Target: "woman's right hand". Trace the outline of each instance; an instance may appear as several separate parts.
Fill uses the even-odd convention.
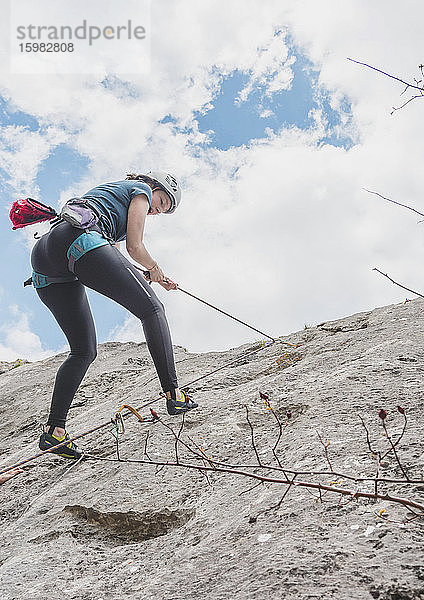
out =
[[[154,268],[147,270],[149,271],[150,279],[153,282],[161,283],[165,278],[165,276],[162,270],[159,266],[159,265],[155,264]]]

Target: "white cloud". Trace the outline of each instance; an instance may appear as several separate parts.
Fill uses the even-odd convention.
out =
[[[0,360],[7,361],[11,361],[17,359],[24,359],[32,361],[41,360],[53,355],[58,351],[48,350],[44,349],[41,341],[39,337],[31,331],[28,316],[20,310],[17,305],[9,306],[9,315],[2,324],[0,328],[0,333],[2,337],[2,342],[0,342]]]
[[[15,126],[11,125],[6,127],[1,127],[0,150],[0,168],[4,170],[10,178],[8,182],[10,186],[20,193],[28,193],[32,189],[34,193],[34,181],[41,164],[43,160],[47,158],[52,148],[53,148],[66,140],[66,133],[54,127],[49,127],[44,133],[33,132],[22,126]]]
[[[243,102],[247,100],[250,94],[258,85],[264,87],[266,91],[266,95],[271,96],[276,92],[290,89],[293,78],[293,73],[291,66],[297,61],[294,56],[288,57],[289,50],[285,40],[287,32],[282,31],[273,35],[268,45],[264,48],[259,48],[257,58],[250,70],[251,76],[248,84],[240,92],[237,99],[238,102]]]
[[[123,324],[118,326],[114,327],[110,333],[110,338],[112,341],[125,342],[131,341],[139,343],[145,340],[140,320],[131,315],[129,315],[125,320]]]
[[[147,231],[149,249],[167,273],[183,286],[266,331],[280,335],[308,324],[403,299],[405,295],[370,271],[375,265],[418,288],[423,246],[414,217],[361,191],[364,186],[417,205],[422,193],[421,167],[423,147],[422,106],[417,102],[390,117],[390,107],[398,101],[402,87],[389,79],[346,61],[347,56],[362,59],[396,74],[412,77],[421,56],[423,4],[410,1],[408,11],[393,0],[370,3],[365,0],[282,2],[204,0],[198,3],[176,0],[162,0],[152,5],[152,69],[150,75],[130,81],[139,97],[126,97],[117,81],[117,93],[98,84],[103,77],[4,77],[1,88],[19,107],[54,125],[51,136],[16,131],[16,144],[2,150],[0,160],[16,182],[33,177],[51,145],[63,135],[73,147],[90,157],[89,171],[83,182],[63,192],[62,199],[83,192],[97,182],[119,178],[128,169],[166,168],[182,176],[185,190],[181,209],[173,216],[149,220]],[[319,84],[331,91],[331,105],[337,110],[345,95],[351,100],[354,119],[349,128],[360,143],[348,152],[340,148],[315,146],[323,131],[322,114],[316,113],[316,131],[284,130],[244,147],[222,151],[197,145],[204,140],[193,121],[193,111],[212,101],[223,76],[236,70],[253,73],[253,80],[243,93],[246,98],[254,83],[268,81],[270,91],[290,85],[291,66],[278,70],[278,64],[288,56],[283,36],[273,37],[276,30],[287,28],[292,38],[320,70]],[[196,350],[227,347],[257,337],[177,293],[158,291],[166,303],[175,342]],[[129,320],[114,336],[139,336],[140,323]],[[169,113],[177,119],[180,129],[157,122]]]

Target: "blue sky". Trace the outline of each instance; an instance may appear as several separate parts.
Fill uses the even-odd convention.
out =
[[[29,249],[22,244],[23,230],[11,231],[10,221],[3,217],[0,230],[3,238],[6,242],[2,271],[2,313],[7,311],[7,305],[18,304],[21,310],[30,316],[31,330],[41,338],[46,347],[57,349],[62,347],[67,342],[58,328],[52,325],[51,313],[36,299],[36,293],[31,286],[23,288],[22,284],[31,274]],[[34,189],[39,191],[35,194],[30,190],[23,190],[22,197],[34,197],[58,210],[58,200],[61,192],[81,180],[88,170],[89,158],[65,144],[59,144],[41,164],[34,182]],[[94,312],[99,315],[96,324],[99,338],[105,342],[116,320],[123,320],[125,312],[122,308],[93,292],[88,292]],[[32,131],[39,131],[40,127],[32,116],[21,112],[13,113],[7,109],[7,103],[2,103],[6,111],[1,125],[15,125],[27,127]],[[3,183],[1,190],[4,207],[9,205],[5,201],[6,197],[11,204],[16,198],[8,185]],[[7,174],[3,175],[7,183]],[[32,230],[37,231],[37,225]]]
[[[316,143],[351,149],[355,142],[349,129],[352,122],[352,114],[349,99],[344,96],[338,110],[331,108],[331,93],[319,84],[319,72],[301,51],[292,46],[289,58],[295,59],[292,67],[293,78],[289,89],[269,93],[267,87],[271,76],[255,84],[247,99],[241,102],[239,98],[240,93],[252,80],[252,71],[235,70],[228,75],[220,77],[220,85],[208,106],[194,112],[194,118],[200,132],[208,134],[208,146],[223,150],[248,144],[253,141],[266,138],[269,130],[276,133],[285,128],[296,127],[302,130],[313,129],[316,125],[313,114],[317,110],[321,111],[325,124],[325,133]],[[177,127],[178,119],[169,113],[162,119],[162,123],[172,123]]]
[[[342,135],[334,133],[334,127],[341,123],[341,114],[330,107],[330,94],[317,83],[319,73],[305,55],[291,47],[290,56],[294,58],[293,73],[290,89],[267,93],[266,81],[254,85],[247,98],[241,102],[237,100],[242,89],[249,84],[253,73],[236,69],[229,74],[219,78],[219,85],[207,108],[193,111],[193,118],[200,132],[208,134],[207,146],[225,151],[231,147],[238,147],[266,137],[269,129],[277,134],[281,129],[294,127],[304,130],[312,129],[316,126],[311,111],[320,109],[327,123],[325,133],[317,144],[329,144],[349,149],[354,143],[347,132]],[[6,241],[3,268],[2,312],[6,313],[9,305],[16,304],[30,316],[31,330],[41,338],[44,347],[56,349],[64,345],[64,338],[57,328],[53,326],[50,314],[36,299],[34,290],[30,288],[22,289],[22,282],[30,273],[28,249],[22,244],[22,233],[10,231],[9,221],[3,217],[1,225],[2,238]],[[61,192],[84,178],[89,170],[90,158],[69,145],[62,143],[53,148],[48,156],[41,162],[34,183],[34,188],[22,190],[21,195],[34,196],[57,209]],[[124,320],[125,311],[116,305],[90,292],[89,296],[94,311],[99,340],[106,341],[112,330]],[[24,128],[42,135],[45,128],[35,116],[18,110],[4,98],[0,98],[0,125]],[[115,76],[109,76],[98,84],[119,97],[137,99],[137,91],[131,84]],[[5,209],[16,197],[8,185],[8,175],[2,172],[2,197]],[[342,112],[351,121],[350,105],[347,97],[342,104]],[[178,117],[167,113],[160,121],[177,125]]]
[[[182,178],[184,196],[180,209],[170,218],[149,219],[146,237],[148,248],[167,273],[184,287],[264,330],[280,335],[312,323],[395,301],[399,295],[383,282],[377,283],[370,267],[375,266],[413,280],[416,269],[409,257],[420,257],[420,242],[399,216],[363,194],[364,186],[402,199],[407,189],[411,202],[421,194],[419,127],[422,120],[413,103],[392,118],[389,111],[401,92],[392,82],[345,60],[347,56],[367,58],[377,66],[400,75],[418,57],[422,32],[410,28],[393,53],[393,40],[406,16],[397,9],[389,14],[382,29],[375,26],[378,11],[365,2],[348,0],[340,7],[327,0],[304,8],[297,1],[262,3],[235,0],[227,6],[225,22],[215,3],[168,3],[166,8],[156,3],[153,21],[160,19],[161,30],[152,30],[152,62],[149,74],[116,75],[101,64],[92,75],[9,76],[6,67],[0,86],[0,180],[3,215],[0,228],[4,244],[0,290],[0,351],[10,359],[35,357],[64,348],[64,337],[32,289],[21,286],[30,273],[31,231],[12,231],[7,215],[14,199],[30,195],[56,208],[70,195],[80,194],[101,181],[115,180],[129,169],[167,168]],[[167,309],[175,343],[199,351],[229,348],[253,340],[251,333],[174,294],[162,295]],[[111,339],[141,341],[140,328],[119,305],[90,293],[100,343]],[[240,9],[249,17],[240,20]]]

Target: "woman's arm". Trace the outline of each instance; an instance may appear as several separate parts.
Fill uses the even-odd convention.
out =
[[[126,244],[126,248],[131,258],[149,270],[156,264],[154,260],[148,252],[144,245],[143,240],[145,221],[149,208],[149,203],[146,194],[140,194],[133,198],[129,206],[127,222]]]
[[[175,289],[175,285],[172,281],[170,286],[164,282],[165,277],[163,271],[157,264],[144,246],[143,239],[145,221],[149,208],[149,203],[146,194],[141,194],[134,197],[131,202],[129,207],[127,221],[126,248],[131,258],[149,270],[150,278],[152,281],[160,283],[166,289]]]

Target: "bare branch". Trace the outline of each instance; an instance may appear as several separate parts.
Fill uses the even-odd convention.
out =
[[[363,62],[355,60],[351,58],[347,57],[347,61],[348,60],[354,63],[364,66],[382,74],[390,78],[400,82],[407,86],[407,88],[414,88],[419,90],[422,91],[424,90],[423,86],[415,85],[411,83],[407,82],[400,78],[390,74],[382,70]]]
[[[284,430],[288,424],[288,420],[285,425],[284,428],[278,416],[275,412],[270,403],[268,401],[268,407],[271,412],[273,416],[277,422],[279,429],[279,433],[276,441],[272,449],[272,452],[275,458],[279,468],[282,470],[287,479],[289,479],[284,469],[276,452]]]
[[[327,463],[329,466],[331,473],[335,472],[334,471],[334,470],[331,463],[328,452],[328,446],[330,445],[330,441],[327,441],[325,444],[321,436],[317,430],[316,434],[317,433],[319,440],[322,445],[324,449],[325,456]]]
[[[423,298],[424,298],[424,295],[404,286],[397,282],[377,268],[373,268],[374,271],[376,271],[388,279],[394,284],[414,294]]]
[[[389,442],[391,447],[390,451],[393,451],[393,453],[400,468],[402,473],[406,479],[408,481],[409,477],[407,473],[400,460],[398,453],[397,453],[395,444],[393,443],[390,435],[387,429],[385,422],[385,420],[383,420],[382,424],[387,438]],[[403,432],[398,440],[398,442],[399,442],[403,434]],[[388,452],[386,452],[387,456]]]
[[[371,444],[369,431],[363,419],[359,414],[358,416],[366,432],[366,437],[367,445],[371,453],[375,455],[376,453],[377,452],[373,449]]]
[[[200,471],[205,470],[210,471],[215,470],[216,472],[229,473],[251,478],[266,483],[273,483],[312,489],[320,490],[338,494],[360,498],[377,499],[400,504],[406,507],[412,507],[424,513],[424,504],[405,498],[394,496],[387,494],[375,494],[370,492],[360,491],[353,491],[349,489],[342,488],[338,488],[318,482],[302,481],[293,482],[293,480],[288,481],[285,479],[268,477],[258,474],[242,470],[219,467],[215,469],[209,466],[202,466],[189,463],[164,461],[152,461],[141,459],[127,459],[120,461],[116,459],[100,457],[93,455],[86,455],[86,458],[105,461],[136,464],[141,464],[162,465],[168,467],[175,467],[191,469]]]
[[[262,481],[258,481],[260,482],[251,487],[239,493],[239,497],[240,496],[253,490],[262,485],[263,485],[263,483]]]
[[[404,422],[404,424],[401,432],[398,438],[393,444],[393,449],[398,445],[402,439],[406,430],[407,424],[407,417],[405,413],[406,412],[403,412]],[[382,455],[382,459],[383,459],[393,450],[389,449],[386,453]],[[401,407],[398,407],[398,411],[399,409]],[[407,479],[409,480],[409,476]]]
[[[149,430],[148,429],[146,436],[144,447],[144,451],[143,455],[147,456],[147,457],[150,461],[150,457],[147,451],[148,446],[148,442],[150,434]]]
[[[421,92],[421,94],[415,95],[410,98],[400,106],[398,107],[392,107],[392,110],[390,114],[392,115],[395,111],[403,109],[405,106],[415,99],[420,98],[424,98],[424,96]]]
[[[323,446],[330,471],[303,471],[284,469],[277,459],[278,466],[263,464],[254,437],[254,427],[250,419],[248,407],[245,405],[247,421],[249,425],[252,445],[259,465],[232,465],[214,460],[212,456],[208,456],[204,449],[188,436],[189,444],[182,438],[184,422],[181,423],[178,433],[156,415],[154,423],[160,423],[171,435],[174,442],[175,460],[151,459],[147,454],[148,434],[145,441],[145,450],[143,459],[122,459],[118,454],[118,458],[112,458],[84,455],[89,459],[123,463],[153,465],[158,473],[161,468],[173,467],[196,470],[203,474],[209,483],[208,472],[228,474],[250,478],[256,481],[254,486],[240,493],[242,495],[264,484],[274,484],[288,486],[276,505],[264,510],[260,514],[280,507],[292,487],[302,488],[314,497],[315,501],[323,501],[324,494],[337,494],[341,498],[346,498],[347,502],[338,502],[344,506],[355,499],[364,498],[402,504],[416,518],[424,517],[424,504],[408,497],[396,496],[386,490],[380,491],[379,484],[413,485],[423,485],[423,481],[409,478],[402,466],[396,448],[405,433],[407,421],[404,409],[398,405],[398,410],[404,417],[404,425],[401,432],[394,441],[383,424],[388,412],[382,409],[379,414],[391,447],[384,456],[392,451],[406,479],[389,479],[380,476],[382,453],[374,451],[369,431],[362,417],[360,418],[367,435],[367,446],[376,459],[376,475],[372,477],[357,476],[347,473],[335,473],[328,452],[329,442],[325,443],[321,435],[317,432],[320,441]],[[315,477],[326,475],[356,482],[353,489],[339,487],[343,481],[326,481],[311,479],[299,481],[299,477],[306,474]],[[279,428],[279,435],[273,447],[274,458],[283,430],[283,426],[277,415],[273,413]],[[181,447],[187,448],[192,460],[182,460],[178,453]],[[357,487],[362,483],[371,484],[366,487]]]
[[[364,189],[365,191],[372,194],[376,195],[383,199],[399,206],[404,207],[418,214],[419,215],[424,217],[424,213],[419,212],[419,211],[409,206],[386,197],[379,193],[375,191],[369,190],[365,188]]]
[[[256,446],[254,436],[254,430],[249,418],[249,413],[247,405],[245,405],[246,413],[246,419],[249,425],[251,433],[251,440],[252,446],[254,450],[259,466],[263,466]]]

